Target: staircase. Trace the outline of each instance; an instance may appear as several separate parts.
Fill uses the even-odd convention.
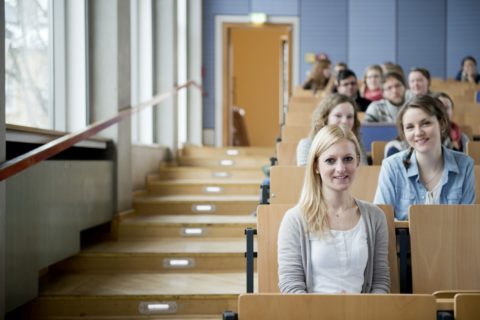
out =
[[[255,211],[259,201],[259,185],[263,178],[261,167],[266,164],[273,150],[268,148],[224,148],[186,147],[180,151],[177,165],[162,165],[158,174],[147,177],[147,190],[134,194],[134,210],[119,215],[113,223],[113,240],[102,241],[86,247],[77,255],[50,267],[48,273],[41,279],[39,297],[23,309],[25,318],[88,319],[221,319],[224,310],[237,310],[237,296],[246,291],[244,228],[256,226]]]

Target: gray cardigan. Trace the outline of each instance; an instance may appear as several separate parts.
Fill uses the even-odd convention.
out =
[[[312,292],[313,286],[313,277],[312,272],[310,242],[305,219],[302,211],[298,205],[287,211],[281,223],[278,235],[278,264],[279,288],[282,293],[307,293]],[[368,258],[366,268],[364,274],[364,283],[362,287],[362,293],[388,293],[390,290],[390,274],[388,262],[388,231],[386,218],[381,209],[370,203],[360,200],[355,200],[360,212],[364,219],[367,234],[368,254]]]

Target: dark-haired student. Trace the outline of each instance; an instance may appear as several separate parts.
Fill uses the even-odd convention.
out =
[[[351,98],[355,101],[361,112],[365,112],[367,108],[372,101],[361,96],[359,90],[358,83],[356,75],[351,69],[346,69],[339,72],[337,76],[337,92],[341,94],[345,95]]]
[[[468,82],[478,84],[480,81],[480,74],[478,74],[477,69],[477,64],[476,59],[472,56],[468,56],[464,58],[463,57],[461,65],[461,69],[456,76],[455,80],[459,81]]]
[[[473,160],[465,154],[448,149],[442,145],[442,141],[449,135],[449,122],[447,113],[439,100],[426,95],[413,97],[400,111],[397,118],[397,124],[400,135],[409,145],[408,149],[387,158],[383,161],[378,182],[374,203],[379,204],[389,204],[394,207],[395,218],[399,220],[408,220],[408,206],[415,204],[472,204],[475,200],[475,178],[473,170]]]

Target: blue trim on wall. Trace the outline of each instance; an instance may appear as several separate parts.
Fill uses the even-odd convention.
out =
[[[403,67],[407,74],[412,67],[426,67],[434,77],[444,77],[446,73],[445,39],[444,35],[446,31],[445,20],[445,0],[399,0],[398,15],[399,22],[398,29],[398,61]]]
[[[312,66],[304,61],[305,53],[315,53],[324,52],[328,54],[332,62],[346,61],[347,57],[347,0],[329,1],[331,0],[301,0],[300,23],[300,78],[302,82],[306,75]]]
[[[298,2],[301,0],[251,0],[251,12],[262,12],[268,15],[294,16],[298,16],[299,12],[298,11]]]
[[[349,67],[354,70],[359,78],[361,78],[366,67],[372,64],[380,64],[386,61],[396,61],[396,21],[395,0],[349,0],[349,6],[348,59]]]
[[[477,59],[477,64],[480,64],[480,1],[476,0],[449,0],[447,3],[447,46],[447,78],[453,78],[460,69],[461,60],[466,56],[471,55]]]

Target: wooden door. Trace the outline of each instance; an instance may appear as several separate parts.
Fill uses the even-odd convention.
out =
[[[285,62],[281,60],[284,56],[285,42],[291,40],[291,25],[274,25],[254,26],[246,24],[224,25],[227,46],[224,50],[224,59],[226,59],[226,73],[224,80],[226,80],[224,102],[224,140],[224,144],[232,145],[232,123],[231,114],[234,107],[241,108],[245,111],[244,118],[249,141],[251,146],[263,146],[274,147],[276,138],[280,133],[279,120],[281,116],[281,90],[285,73],[280,72]],[[289,77],[291,67],[289,67],[287,76]]]

